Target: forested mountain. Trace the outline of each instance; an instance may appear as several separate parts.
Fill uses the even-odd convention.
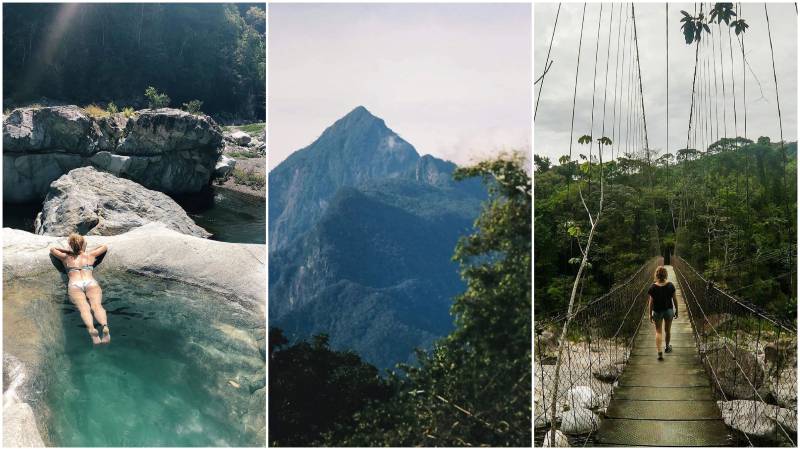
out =
[[[461,180],[480,177],[485,181],[489,194],[471,232],[460,239],[452,254],[465,284],[464,289],[452,298],[451,310],[454,326],[449,334],[437,340],[429,350],[419,352],[413,365],[400,365],[386,378],[350,350],[332,350],[328,334],[318,334],[305,340],[292,342],[278,329],[270,329],[269,442],[271,446],[346,446],[375,447],[458,446],[525,447],[531,445],[531,252],[531,182],[520,157],[500,157],[471,167],[456,169],[452,177]],[[376,315],[376,309],[369,306],[353,315],[368,320]],[[429,311],[409,309],[408,314],[424,320]],[[367,196],[346,187],[343,198]],[[427,229],[399,231],[413,237]],[[370,207],[385,209],[367,198]],[[436,245],[428,238],[422,237],[424,244]],[[353,322],[353,329],[360,329],[360,322]],[[327,313],[337,314],[331,306]],[[402,221],[396,228],[405,228]],[[397,195],[391,190],[388,197]]]
[[[3,42],[4,108],[44,101],[80,104],[114,102],[120,109],[127,106],[138,108],[147,106],[143,94],[149,85],[170,96],[173,108],[195,99],[203,102],[203,111],[222,121],[263,120],[265,112],[265,12],[263,4],[167,4],[37,3],[37,4],[3,4]]]
[[[273,248],[270,257],[270,323],[283,328],[289,338],[305,338],[318,333],[328,333],[332,348],[354,350],[365,360],[382,368],[414,360],[414,348],[428,348],[434,340],[452,331],[453,320],[449,312],[453,297],[465,288],[451,257],[459,238],[469,233],[487,195],[478,180],[453,181],[454,164],[428,156],[419,157],[415,149],[364,108],[358,107],[325,131],[316,142],[292,155],[270,173],[270,239]]]
[[[735,295],[764,307],[771,312],[789,319],[795,318],[796,287],[792,268],[795,264],[797,143],[781,145],[763,137],[756,142],[741,138],[723,139],[709,146],[708,150],[682,149],[673,154],[663,154],[649,164],[641,158],[623,157],[603,165],[605,180],[605,205],[590,257],[591,267],[582,288],[583,299],[594,298],[632,273],[645,259],[656,254],[678,254],[713,281]],[[576,237],[584,241],[589,225],[576,186],[580,182],[589,204],[598,204],[599,164],[578,163],[563,156],[559,165],[537,156],[535,160],[535,245],[536,313],[545,316],[565,309],[577,268],[577,257],[581,256]]]

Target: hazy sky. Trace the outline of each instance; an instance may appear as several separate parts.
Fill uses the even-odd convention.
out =
[[[554,62],[546,77],[535,124],[534,153],[555,159],[568,153],[575,71],[583,3],[563,3],[551,54]],[[750,26],[745,34],[745,49],[750,68],[747,72],[747,137],[755,141],[760,136],[770,136],[774,142],[780,139],[771,59],[763,3],[742,3],[743,9],[740,15]],[[651,148],[663,151],[666,146],[666,69],[665,5],[661,3],[638,3],[635,8],[649,141]],[[681,9],[694,13],[694,4],[669,4],[669,147],[672,152],[686,146],[695,52],[695,47],[686,45],[680,29]],[[783,120],[784,140],[797,140],[797,16],[794,3],[773,3],[768,5]],[[588,132],[590,125],[595,48],[600,3],[589,3],[587,7],[579,76],[574,139]],[[536,78],[542,73],[558,4],[538,4],[534,5],[534,61]],[[600,135],[606,57],[611,6],[607,2],[603,7],[603,25],[600,32],[594,135]],[[732,137],[734,128],[730,57],[727,30],[722,24],[722,48],[728,98],[727,102],[728,136]],[[739,135],[743,135],[743,120],[741,51],[734,38],[733,45]],[[609,109],[613,96],[614,66],[621,4],[614,4],[609,75]],[[719,99],[717,106],[720,124],[720,136],[724,133],[723,124],[722,77],[719,62],[719,36],[715,25],[712,30],[718,46],[716,56]],[[713,66],[709,65],[710,79],[713,84]],[[709,55],[714,55],[712,46],[707,49]],[[576,152],[577,145],[573,145],[573,158]]]
[[[420,154],[430,154],[462,164],[505,149],[522,149],[529,152],[532,114],[531,97],[531,7],[526,4],[271,4],[269,8],[268,53],[269,166],[273,168],[290,154],[314,141],[326,127],[358,105],[363,105],[416,148]]]

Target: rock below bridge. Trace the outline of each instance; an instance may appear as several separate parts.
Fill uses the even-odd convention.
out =
[[[72,232],[79,232],[86,235],[117,235],[152,222],[162,223],[168,228],[184,234],[200,237],[209,237],[210,233],[195,224],[180,206],[165,194],[145,188],[137,183],[88,167],[72,170],[52,183],[35,225],[37,234],[56,236],[65,236]]]
[[[51,182],[74,168],[86,166],[93,166],[139,183],[148,188],[168,193],[186,193],[197,192],[209,183],[222,150],[222,131],[210,117],[168,108],[138,111],[129,119],[120,114],[102,118],[92,118],[76,105],[66,106],[26,108],[15,109],[3,121],[3,170],[4,202],[29,202],[43,199],[47,193]]]

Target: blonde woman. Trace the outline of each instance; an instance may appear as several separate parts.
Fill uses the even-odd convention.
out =
[[[670,344],[670,332],[672,320],[678,317],[678,308],[675,299],[675,293],[676,289],[672,283],[667,281],[668,274],[665,266],[659,266],[656,270],[654,275],[655,281],[648,291],[649,299],[649,314],[651,322],[655,324],[656,338],[656,345],[658,353],[658,360],[664,360],[661,349],[662,339],[662,322],[664,323],[665,335],[665,343],[664,352],[669,353],[673,350]]]
[[[94,344],[108,344],[111,340],[106,311],[102,305],[102,290],[98,282],[93,276],[93,271],[96,260],[108,250],[107,245],[101,245],[89,251],[86,250],[86,241],[82,235],[73,232],[68,238],[68,249],[53,247],[49,253],[61,261],[67,273],[68,279],[67,291],[71,301],[77,308]],[[94,318],[101,325],[102,337],[94,325]]]

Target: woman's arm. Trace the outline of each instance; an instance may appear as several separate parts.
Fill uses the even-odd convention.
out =
[[[652,295],[648,295],[648,301],[649,317],[651,322],[654,322],[653,315],[653,299]]]
[[[675,294],[676,294],[676,290],[673,285],[673,291],[671,300],[673,305],[674,311],[674,318],[678,318],[678,303]]]
[[[95,248],[88,253],[93,257],[97,257],[107,252],[108,250],[108,246],[104,244]]]
[[[51,255],[63,262],[63,261],[66,257],[68,253],[69,252],[64,249],[63,249],[56,247],[51,247],[49,251]]]

